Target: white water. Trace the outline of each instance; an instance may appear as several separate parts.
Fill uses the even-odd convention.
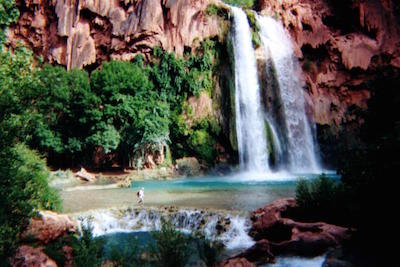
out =
[[[260,27],[260,36],[267,53],[271,58],[274,65],[279,87],[285,121],[288,162],[289,169],[293,172],[316,172],[320,171],[317,160],[311,128],[305,113],[305,105],[303,91],[296,72],[299,68],[299,65],[293,54],[291,42],[282,25],[271,17],[267,17],[257,16],[257,20]]]
[[[247,217],[227,214],[220,214],[206,210],[195,210],[181,209],[172,212],[162,209],[110,209],[106,210],[94,210],[73,216],[73,217],[86,223],[88,218],[92,217],[93,235],[98,236],[120,232],[147,232],[161,229],[161,218],[163,217],[172,222],[177,229],[186,233],[192,233],[199,230],[210,240],[216,240],[222,242],[228,250],[245,249],[250,247],[255,243],[248,234],[248,232],[251,226],[251,222]],[[217,226],[219,221],[225,223],[225,231],[218,231]]]
[[[233,38],[233,45],[235,61],[235,98],[236,128],[240,166],[242,170],[262,173],[269,172],[267,145],[263,115],[260,98],[260,93],[257,72],[256,60],[252,43],[252,39],[249,25],[246,14],[239,8],[231,6],[233,15],[233,27],[234,31]]]

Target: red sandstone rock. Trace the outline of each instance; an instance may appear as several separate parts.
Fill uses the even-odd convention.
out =
[[[257,240],[263,240],[265,239],[269,241],[269,246],[264,249],[265,253],[274,255],[291,253],[298,255],[311,256],[319,255],[326,251],[329,247],[333,247],[338,245],[342,242],[350,237],[348,230],[342,227],[321,222],[309,223],[304,223],[295,221],[289,218],[285,218],[282,213],[291,209],[295,208],[296,204],[294,198],[288,198],[284,199],[280,199],[262,208],[255,211],[252,214],[253,225],[250,234]],[[246,255],[246,258],[254,262],[254,258],[249,258],[253,254],[248,251],[240,256]],[[259,252],[254,254],[260,254]]]
[[[359,119],[348,113],[349,107],[356,106],[362,109],[366,109],[366,102],[371,97],[366,84],[370,81],[374,80],[377,73],[377,66],[384,67],[400,68],[400,25],[394,13],[394,0],[347,1],[348,6],[342,1],[334,1],[335,4],[342,3],[336,11],[327,1],[295,0],[262,0],[258,2],[257,10],[264,15],[270,15],[278,18],[292,37],[295,54],[302,60],[304,72],[304,79],[309,89],[306,98],[311,105],[316,123],[327,124],[335,128]],[[349,23],[334,23],[336,19],[344,19],[348,19]],[[346,15],[340,14],[345,8],[349,11]],[[355,76],[351,71],[352,69],[360,70]],[[359,17],[358,22],[350,17]],[[312,49],[303,50],[307,46]]]
[[[48,61],[64,65],[69,69],[76,68],[81,68],[96,62],[100,64],[104,60],[114,59],[131,60],[139,51],[149,57],[153,47],[159,46],[168,51],[174,51],[179,55],[183,55],[184,47],[195,47],[195,40],[200,41],[208,37],[217,36],[220,31],[217,16],[206,16],[205,11],[211,0],[186,0],[170,1],[152,0],[130,1],[88,0],[81,1],[59,0],[52,1],[19,1],[21,15],[17,25],[10,28],[8,39],[11,46],[15,45],[21,39],[38,54],[43,55]]]
[[[274,262],[275,256],[271,253],[270,248],[270,243],[267,239],[263,239],[258,241],[252,247],[248,249],[244,252],[240,254],[236,257],[234,258],[245,258],[251,262],[253,263],[260,264],[270,262]]]
[[[55,261],[51,259],[43,252],[41,248],[34,248],[30,246],[25,245],[21,245],[18,249],[15,256],[12,260],[11,265],[17,267],[57,267],[57,265]]]
[[[233,258],[235,259],[230,259],[221,263],[219,266],[224,267],[255,267],[256,265],[250,262],[244,258]]]
[[[49,211],[40,211],[41,218],[31,218],[28,228],[22,236],[30,236],[41,241],[42,243],[47,244],[52,241],[68,233],[75,232],[77,224],[66,215],[57,214],[57,213]]]

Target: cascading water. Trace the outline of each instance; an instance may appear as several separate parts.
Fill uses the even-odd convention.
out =
[[[239,8],[231,6],[233,15],[233,27],[234,31],[233,38],[233,46],[235,61],[235,86],[236,90],[235,95],[236,129],[237,134],[239,158],[241,168],[245,170],[257,172],[269,172],[267,144],[263,116],[260,99],[260,93],[257,72],[256,60],[252,43],[250,28],[246,14]]]
[[[276,77],[279,85],[279,91],[284,121],[283,126],[286,128],[282,132],[286,135],[284,139],[286,143],[287,164],[291,172],[315,172],[319,171],[311,128],[305,113],[305,106],[303,90],[296,74],[299,65],[293,54],[291,42],[282,25],[271,17],[267,17],[257,16],[257,21],[260,27],[260,36],[266,51],[273,63]]]
[[[72,216],[73,218],[87,223],[88,218],[92,218],[93,236],[100,236],[108,234],[126,232],[147,232],[161,229],[161,218],[168,220],[179,230],[187,233],[202,232],[207,239],[221,241],[226,248],[232,250],[249,248],[255,243],[248,234],[251,226],[251,222],[248,216],[238,215],[234,215],[227,213],[219,213],[207,210],[195,210],[181,209],[171,211],[167,209],[139,209],[130,208],[126,209],[93,210],[89,212],[77,214]]]

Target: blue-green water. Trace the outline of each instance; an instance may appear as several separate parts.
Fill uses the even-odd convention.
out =
[[[147,191],[166,190],[172,191],[189,190],[239,190],[245,188],[249,189],[263,187],[274,187],[278,189],[281,188],[294,186],[299,178],[313,179],[319,176],[319,174],[279,174],[275,176],[268,177],[268,175],[264,176],[259,176],[255,175],[252,178],[251,174],[243,173],[245,174],[237,174],[233,176],[219,177],[195,177],[161,181],[159,180],[137,181],[132,183],[132,188],[139,188],[144,187]],[[335,172],[329,172],[325,174],[332,179],[339,179],[340,177]]]
[[[295,196],[296,183],[299,177],[310,179],[316,178],[319,174],[290,174],[284,173],[261,175],[246,173],[242,173],[223,177],[217,176],[184,178],[171,180],[155,180],[133,181],[131,188],[117,189],[85,190],[71,191],[62,191],[61,194],[64,200],[64,208],[66,212],[74,212],[100,208],[105,208],[127,206],[138,206],[137,201],[136,192],[143,186],[145,193],[145,206],[160,206],[173,205],[178,207],[197,208],[208,208],[245,211],[252,211],[265,205],[270,203],[276,199]],[[326,172],[327,176],[333,179],[339,179],[339,176],[332,172]]]

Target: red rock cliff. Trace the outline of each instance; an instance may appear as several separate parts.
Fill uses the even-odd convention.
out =
[[[64,65],[68,68],[80,68],[91,65],[98,66],[103,60],[118,59],[131,60],[139,51],[149,57],[153,47],[159,46],[168,51],[173,51],[182,56],[185,47],[193,47],[197,41],[218,35],[219,30],[217,16],[206,16],[204,12],[210,2],[209,0],[48,0],[23,0],[17,1],[21,14],[18,24],[10,28],[8,38],[10,45],[14,45],[21,39],[38,54],[43,56],[48,62]]]
[[[317,123],[337,127],[358,119],[349,109],[358,108],[365,109],[371,92],[369,85],[384,68],[400,69],[400,4],[393,0],[361,0],[357,1],[311,0],[260,0],[257,4],[257,9],[261,14],[274,16],[282,21],[285,27],[292,37],[295,52],[301,61],[308,90],[308,97],[312,103],[314,115]]]

